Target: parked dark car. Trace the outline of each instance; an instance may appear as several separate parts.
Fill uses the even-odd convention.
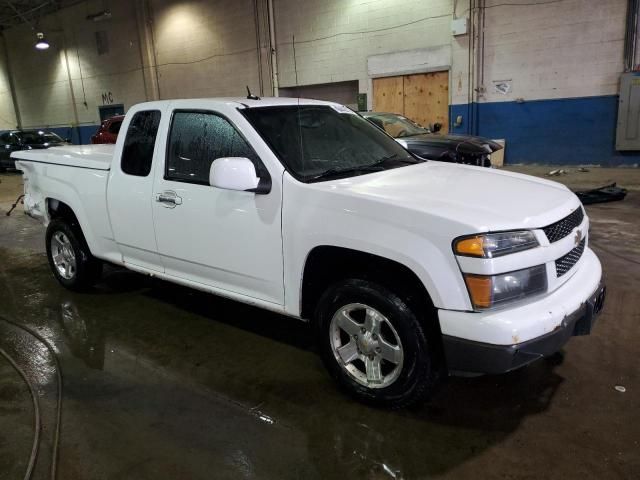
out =
[[[115,144],[123,121],[125,117],[124,115],[118,115],[104,120],[96,132],[91,138],[91,144]]]
[[[10,154],[15,151],[33,149],[41,149],[68,144],[68,142],[53,132],[45,130],[15,130],[0,134],[0,171],[15,168],[15,161],[10,158]]]
[[[435,132],[421,126],[408,118],[398,114],[390,113],[366,112],[361,115],[393,137],[408,150],[418,157],[425,159],[490,167],[490,154],[504,147],[488,138],[466,135],[440,134],[436,132],[441,128],[439,124],[434,125]]]

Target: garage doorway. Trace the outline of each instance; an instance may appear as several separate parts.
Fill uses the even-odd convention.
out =
[[[439,122],[442,126],[441,132],[447,133],[449,124],[449,78],[448,71],[435,72],[389,77],[373,78],[373,110],[379,112],[400,113],[425,127]]]
[[[124,104],[114,104],[116,105],[99,106],[99,114],[101,122],[107,119],[117,115],[124,115]]]

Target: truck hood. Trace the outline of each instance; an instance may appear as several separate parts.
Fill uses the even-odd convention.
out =
[[[431,161],[420,164],[322,183],[316,185],[363,199],[402,207],[460,223],[478,232],[524,228],[541,228],[565,217],[580,205],[578,198],[562,184],[530,176],[480,167]]]

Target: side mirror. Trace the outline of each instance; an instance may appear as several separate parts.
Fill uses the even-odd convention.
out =
[[[255,167],[252,161],[247,158],[241,157],[223,157],[213,161],[210,169],[209,182],[211,186],[223,189],[239,191],[251,191],[256,192],[261,179],[257,175]]]
[[[434,123],[433,125],[432,132],[435,133],[439,132],[442,128],[442,124],[440,123]]]

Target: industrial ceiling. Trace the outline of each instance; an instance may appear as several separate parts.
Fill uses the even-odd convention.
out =
[[[34,29],[40,18],[44,15],[52,13],[58,10],[81,2],[85,0],[0,0],[0,30],[25,23],[30,24]]]

